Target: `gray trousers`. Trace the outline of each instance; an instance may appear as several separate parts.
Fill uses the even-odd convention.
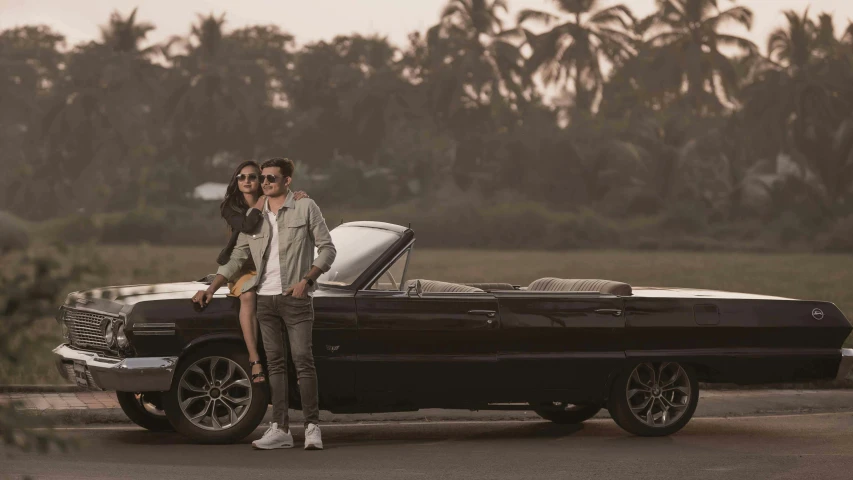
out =
[[[257,317],[260,327],[266,356],[273,408],[273,422],[277,422],[281,428],[288,428],[289,423],[288,410],[288,388],[287,355],[289,346],[297,375],[306,428],[309,423],[319,424],[318,389],[317,377],[312,350],[312,331],[314,320],[312,297],[298,298],[280,295],[257,295]]]

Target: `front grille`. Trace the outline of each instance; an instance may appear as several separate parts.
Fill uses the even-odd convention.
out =
[[[111,317],[107,315],[69,308],[65,312],[64,321],[69,331],[71,343],[74,346],[110,350],[104,339],[104,331],[103,326],[105,321],[110,321]]]

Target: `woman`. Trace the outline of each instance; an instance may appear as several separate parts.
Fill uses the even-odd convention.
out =
[[[221,214],[231,228],[231,235],[228,243],[216,260],[221,265],[227,264],[240,232],[251,233],[259,227],[262,219],[262,211],[266,197],[261,194],[260,173],[260,166],[255,161],[245,161],[237,168],[228,185],[224,200],[220,207]],[[254,291],[241,292],[243,283],[257,274],[253,260],[249,258],[228,285],[231,295],[239,297],[240,301],[239,319],[245,342],[248,350],[253,382],[262,383],[265,379],[257,348],[256,296]],[[309,197],[304,191],[294,193],[294,200]]]

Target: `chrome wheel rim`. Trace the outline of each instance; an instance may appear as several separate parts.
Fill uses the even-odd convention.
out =
[[[178,401],[183,415],[195,426],[208,431],[219,431],[228,429],[239,423],[249,410],[252,398],[252,386],[246,371],[237,363],[229,358],[219,357],[206,357],[197,361],[184,371],[178,386]]]
[[[141,393],[135,393],[134,397],[139,406],[147,413],[150,415],[165,418],[166,416],[164,411],[156,406],[155,404],[149,401],[145,398],[145,394]]]
[[[635,418],[647,426],[657,428],[667,427],[678,421],[687,409],[691,398],[691,393],[690,381],[685,371],[678,363],[668,362],[659,363],[644,363],[636,366],[629,377],[626,387],[626,397],[631,411]]]

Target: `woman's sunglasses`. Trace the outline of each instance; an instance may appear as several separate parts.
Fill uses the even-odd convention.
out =
[[[240,174],[236,175],[237,181],[242,182],[248,179],[248,181],[253,182],[259,181],[258,180],[258,175],[253,173],[254,174]]]

